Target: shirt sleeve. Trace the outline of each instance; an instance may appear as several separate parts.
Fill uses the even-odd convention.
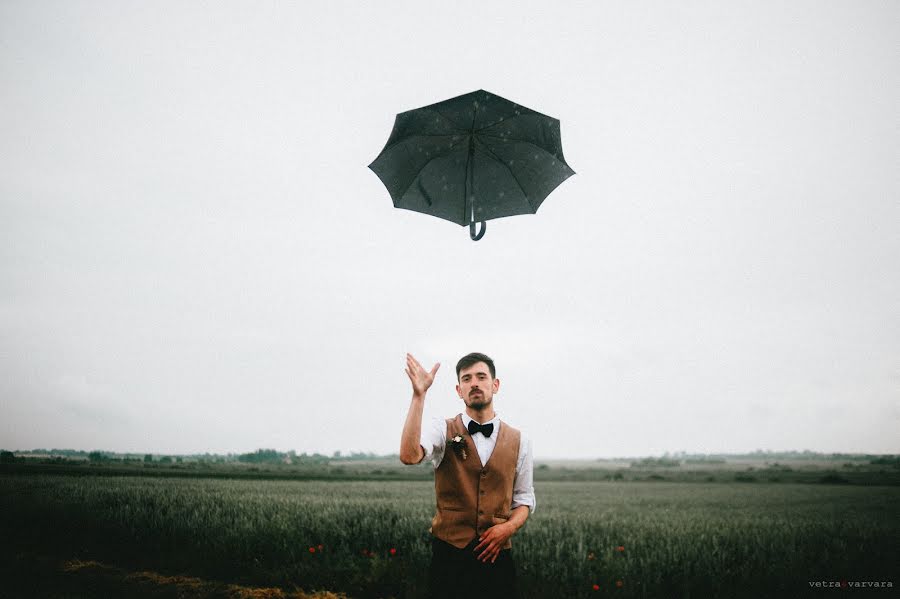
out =
[[[432,461],[435,469],[439,466],[444,454],[446,442],[446,424],[445,420],[438,418],[432,418],[427,424],[423,424],[420,442],[421,446],[426,453],[422,461]]]
[[[523,434],[520,441],[521,445],[521,450],[519,454],[515,476],[511,509],[525,505],[529,507],[530,513],[534,512],[536,505],[536,500],[533,485],[533,456],[531,440]]]

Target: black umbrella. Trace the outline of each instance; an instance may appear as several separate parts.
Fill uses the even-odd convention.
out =
[[[389,191],[395,207],[429,214],[464,226],[469,225],[471,238],[478,241],[484,234],[487,220],[520,214],[534,214],[547,196],[574,172],[565,162],[561,145],[560,121],[483,90],[479,90],[434,104],[398,114],[388,142],[377,158],[369,165]],[[476,223],[481,223],[480,231],[476,236]]]

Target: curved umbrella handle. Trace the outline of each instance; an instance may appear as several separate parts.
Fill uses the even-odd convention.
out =
[[[476,222],[472,221],[470,224],[470,237],[473,241],[477,241],[481,239],[484,235],[486,230],[486,221],[480,221],[481,228],[476,236]]]

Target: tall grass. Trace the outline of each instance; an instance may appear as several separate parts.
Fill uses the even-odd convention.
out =
[[[76,477],[20,475],[0,477],[0,532],[19,549],[212,578],[235,583],[343,591],[354,597],[418,597],[424,594],[430,551],[428,528],[434,505],[433,488],[426,482],[237,481],[206,479]],[[900,537],[900,490],[896,487],[857,487],[843,485],[557,482],[538,486],[538,509],[513,541],[523,597],[731,597],[796,596],[805,592],[811,580],[890,580],[900,559],[896,539]]]

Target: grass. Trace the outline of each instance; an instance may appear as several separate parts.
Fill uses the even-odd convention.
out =
[[[198,577],[210,583],[301,592],[332,591],[355,597],[422,597],[430,555],[428,527],[434,509],[433,488],[429,481],[305,481],[2,474],[0,478],[0,523],[8,579],[25,589],[29,570],[19,567],[33,555],[100,563],[127,571],[152,570],[162,576]],[[896,542],[900,527],[900,487],[837,484],[578,481],[537,483],[538,508],[513,543],[523,597],[721,597],[798,596],[808,591],[808,580],[890,580],[900,559]]]

